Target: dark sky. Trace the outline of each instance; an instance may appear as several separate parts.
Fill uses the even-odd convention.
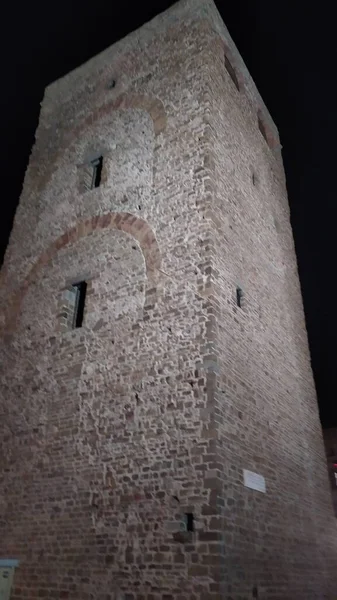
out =
[[[336,215],[335,194],[337,121],[336,46],[332,1],[310,6],[309,2],[289,0],[274,2],[267,0],[233,1],[217,0],[217,6],[254,80],[280,131],[297,253],[315,378],[323,426],[337,425],[337,372],[335,343],[337,328],[334,310]],[[0,154],[2,191],[0,228],[1,256],[5,250],[15,209],[21,190],[25,169],[34,137],[44,87],[127,34],[172,4],[169,0],[145,0],[136,3],[125,0],[117,3],[113,1],[63,0],[54,3],[33,0],[29,2],[8,2],[2,10],[1,73],[2,139]]]

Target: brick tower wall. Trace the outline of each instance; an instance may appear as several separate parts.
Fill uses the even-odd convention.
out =
[[[2,375],[1,465],[4,495],[0,554],[21,560],[15,576],[13,599],[70,598],[78,600],[122,598],[160,599],[214,597],[219,587],[218,548],[208,507],[212,489],[203,483],[214,462],[207,431],[211,416],[204,365],[207,346],[208,305],[203,296],[209,281],[207,257],[210,224],[204,217],[205,176],[200,167],[204,164],[205,102],[206,81],[202,78],[202,52],[210,25],[183,3],[46,90],[37,134],[2,274],[2,310],[5,341],[1,363]],[[71,312],[74,307],[74,283],[87,282],[83,327],[72,330]],[[100,187],[89,191],[91,160],[104,156]],[[194,533],[181,532],[186,513],[194,513]]]
[[[333,598],[337,588],[336,565],[336,520],[332,512],[322,434],[314,385],[286,190],[280,144],[277,132],[250,79],[234,46],[223,29],[223,35],[215,35],[204,54],[204,65],[209,83],[210,119],[206,135],[209,148],[207,164],[210,181],[207,201],[212,230],[211,284],[213,355],[214,419],[217,437],[217,499],[224,551],[222,579],[224,598],[290,598],[294,599]],[[243,473],[245,469],[265,477],[266,494],[243,486]]]
[[[327,461],[330,484],[332,499],[335,515],[337,517],[337,453],[337,428],[330,428],[323,430],[323,434],[325,446],[325,452]]]
[[[239,95],[224,66],[224,50],[231,42],[211,1],[180,3],[47,89],[41,111],[40,121],[1,277],[2,378],[0,435],[2,484],[0,556],[19,558],[12,599],[67,598],[74,600],[169,600],[265,597],[307,599],[332,590],[333,583],[329,568],[337,552],[328,534],[332,517],[318,416],[311,373],[277,134],[257,91],[233,48],[230,56],[244,87]],[[77,282],[87,282],[83,327],[72,329]],[[262,473],[266,480],[266,495],[242,487],[242,468]],[[90,189],[92,161],[103,157],[100,187]],[[270,151],[257,127],[257,110],[263,114],[273,147]],[[233,301],[237,284],[244,290],[241,313]],[[194,514],[193,532],[182,532],[186,514]]]

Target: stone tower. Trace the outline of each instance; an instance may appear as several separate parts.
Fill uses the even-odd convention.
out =
[[[332,598],[337,588],[337,535],[309,355],[278,133],[213,3],[209,0],[185,0],[46,89],[34,146],[1,277],[2,326],[1,471],[0,558],[18,560],[11,600],[63,599],[82,600],[241,600],[251,599],[306,600]]]

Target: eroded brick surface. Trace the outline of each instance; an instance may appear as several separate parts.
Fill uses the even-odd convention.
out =
[[[337,516],[337,428],[328,428],[323,431],[324,437],[325,449],[327,460],[330,483],[331,487],[332,501],[336,518]]]
[[[211,1],[180,3],[46,90],[36,139],[1,276],[1,454],[0,555],[19,558],[12,599],[67,598],[74,600],[161,600],[332,599],[336,588],[337,539],[312,375],[277,132]],[[67,292],[79,280],[88,283],[82,328],[72,328],[72,301]],[[101,186],[91,189],[83,185],[83,164],[103,155]],[[266,494],[243,487],[243,468],[261,474],[266,480]],[[238,76],[235,84],[223,65],[225,51]],[[186,513],[194,513],[194,532],[182,531]],[[241,309],[236,304],[236,288],[243,290]]]

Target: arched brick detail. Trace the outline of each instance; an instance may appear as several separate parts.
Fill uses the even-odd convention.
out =
[[[82,136],[83,131],[85,131],[97,121],[101,121],[108,114],[116,110],[139,109],[147,112],[153,121],[154,133],[157,137],[166,127],[167,121],[165,109],[161,100],[153,96],[149,96],[142,94],[130,94],[124,93],[112,100],[93,112],[86,118],[78,122],[77,126],[63,131],[62,135],[55,148],[48,147],[48,165],[43,175],[38,174],[34,183],[34,187],[35,193],[38,193],[45,187],[49,180],[57,162],[67,149],[78,139]],[[33,172],[36,167],[35,160],[39,160],[35,158],[30,160],[30,171]],[[46,149],[41,141],[39,144],[39,155],[43,155]]]
[[[61,249],[96,231],[107,229],[117,229],[129,234],[135,238],[139,243],[143,253],[145,260],[148,283],[149,288],[153,288],[155,285],[157,273],[160,266],[160,254],[158,244],[155,236],[152,230],[146,221],[130,213],[107,213],[102,215],[98,215],[85,220],[80,221],[72,228],[58,238],[42,253],[37,261],[33,266],[20,289],[16,292],[11,302],[7,303],[9,307],[6,316],[5,330],[12,330],[15,325],[22,301],[28,288],[35,279],[37,274],[44,266],[48,264],[57,253]]]
[[[105,105],[94,114],[93,121],[102,117],[113,110],[141,109],[149,113],[153,121],[155,135],[159,135],[166,127],[166,113],[162,101],[157,98],[140,94],[136,95],[122,94],[113,101]],[[83,128],[83,122],[81,126]]]
[[[97,121],[101,121],[105,116],[114,111],[118,110],[139,109],[145,111],[150,115],[153,122],[155,136],[160,134],[166,127],[166,113],[162,101],[155,97],[138,94],[134,95],[125,93],[112,100],[93,112],[85,119],[79,122],[78,126],[73,129],[68,134],[71,138],[66,145],[72,142],[80,136],[83,130],[85,130]],[[63,146],[62,152],[65,150]]]

